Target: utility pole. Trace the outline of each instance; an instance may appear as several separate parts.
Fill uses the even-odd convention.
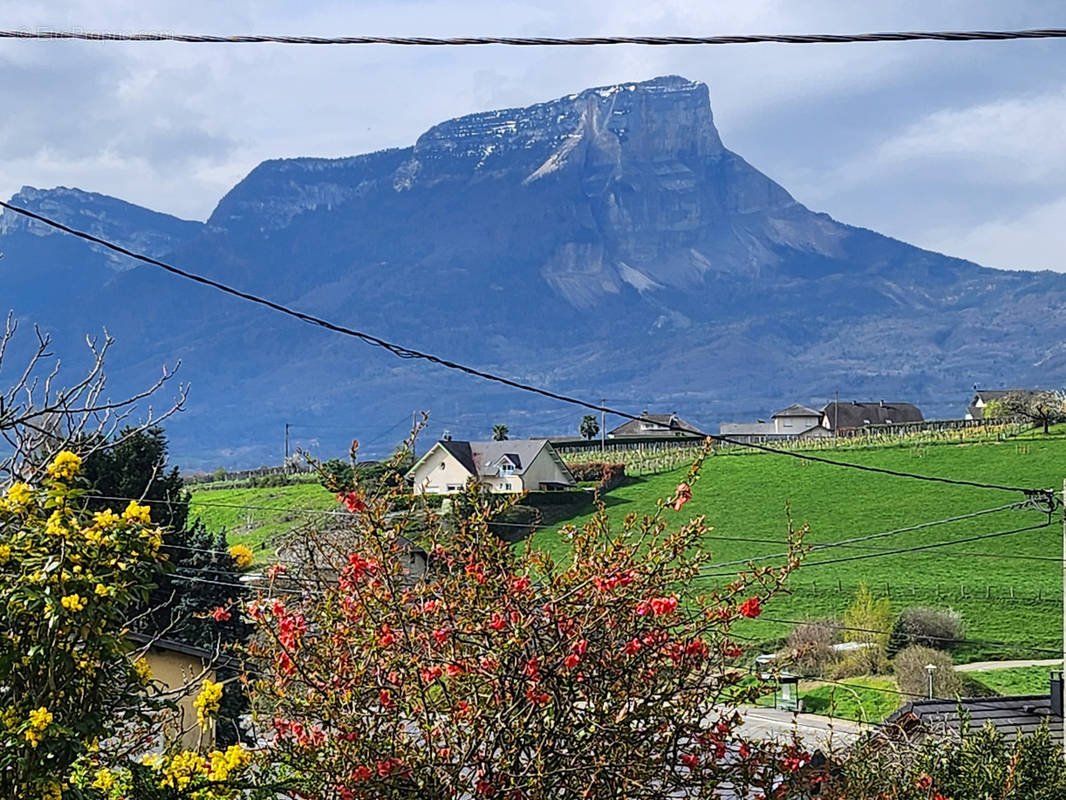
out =
[[[839,423],[839,390],[835,391],[834,414],[834,420],[833,424],[834,434],[834,439],[838,438],[839,434],[838,421]]]
[[[600,427],[601,439],[601,450],[605,451],[605,437],[606,433],[605,426],[605,409],[606,399],[601,397],[601,423]]]
[[[290,454],[289,439],[290,423],[285,423],[284,450],[284,454],[285,460],[284,462],[287,466]]]

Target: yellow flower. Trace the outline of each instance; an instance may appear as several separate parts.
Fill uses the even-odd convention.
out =
[[[157,753],[145,754],[141,759],[141,764],[153,769],[158,769],[164,761],[164,755]]]
[[[50,516],[47,522],[46,529],[47,534],[60,536],[66,536],[69,531],[69,520],[63,512],[56,510]]]
[[[61,603],[63,607],[72,612],[78,612],[84,609],[85,599],[76,594],[61,597]]]
[[[0,547],[0,565],[7,563],[10,559],[12,554],[12,547],[8,544],[2,544]]]
[[[83,460],[77,455],[69,451],[63,451],[58,454],[47,468],[48,475],[57,480],[68,481],[76,475],[80,469]]]
[[[97,583],[95,587],[95,594],[99,596],[106,596],[110,595],[112,590],[102,584]]]
[[[203,758],[195,752],[189,751],[182,751],[174,756],[164,770],[164,778],[160,783],[163,788],[168,787],[178,789],[186,789],[193,777],[204,771],[207,765]]]
[[[242,570],[248,568],[252,563],[254,559],[254,555],[251,549],[244,545],[237,544],[229,548],[229,553],[234,560],[238,569]]]
[[[123,513],[123,518],[128,521],[146,524],[150,524],[150,507],[141,505],[135,501],[131,501]]]
[[[214,782],[224,782],[230,779],[234,773],[241,770],[250,763],[251,754],[240,745],[229,746],[225,752],[216,751],[210,752],[211,767],[210,780]]]
[[[62,788],[58,783],[50,782],[43,787],[41,796],[42,800],[62,800]]]
[[[30,728],[24,732],[24,737],[29,744],[35,749],[44,738],[43,732],[53,720],[53,715],[48,709],[43,706],[30,712],[29,717]]]
[[[95,779],[91,785],[92,787],[106,792],[112,788],[116,782],[116,777],[111,771],[105,768],[100,768],[95,774]]]
[[[32,728],[39,731],[45,729],[53,720],[53,714],[45,707],[43,706],[31,711],[29,715],[29,721]]]
[[[107,530],[116,526],[121,522],[121,518],[110,509],[105,509],[105,511],[95,512],[93,516],[94,525],[101,530]]]
[[[222,696],[223,688],[222,684],[209,680],[204,681],[201,691],[194,701],[194,706],[197,712],[197,721],[201,728],[207,728],[210,718],[217,714]]]
[[[133,667],[137,675],[139,681],[142,685],[146,685],[151,681],[152,677],[151,669],[146,659],[142,657],[138,659],[133,663]]]
[[[95,528],[85,528],[82,532],[87,541],[96,544],[101,544],[104,538],[104,534],[99,530]]]
[[[13,510],[18,511],[26,508],[30,506],[34,499],[34,494],[32,489],[27,483],[15,483],[6,491],[6,496]]]

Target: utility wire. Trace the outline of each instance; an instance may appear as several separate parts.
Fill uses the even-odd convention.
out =
[[[951,31],[911,31],[850,34],[772,34],[693,36],[616,36],[538,37],[484,36],[454,37],[347,36],[336,37],[273,35],[215,35],[160,33],[118,33],[98,31],[20,30],[0,30],[0,39],[45,40],[72,40],[106,42],[173,42],[201,44],[380,45],[420,46],[471,46],[484,45],[529,46],[574,46],[637,45],[652,46],[780,43],[787,44],[828,44],[919,41],[943,41],[947,42],[1066,38],[1066,29],[1049,28],[1045,29]]]
[[[863,554],[803,563],[801,568],[806,569],[813,567],[836,564],[928,550],[951,546],[964,543],[1002,537],[1047,528],[1053,524],[1049,514],[1049,519],[1042,523],[992,533],[976,535],[955,540],[936,542]],[[700,573],[702,577],[713,578],[722,578],[735,577],[735,573]]]
[[[811,545],[810,552],[839,547],[847,547],[854,544],[920,530],[927,528],[976,518],[994,513],[1028,507],[1031,505],[1030,501],[1024,501],[938,520],[926,522],[869,535],[860,536],[833,542]],[[789,552],[782,552],[772,554],[753,557],[749,559],[741,559],[713,564],[707,567],[711,569],[749,563],[755,561],[776,559],[789,556]]]
[[[514,380],[390,342],[379,337],[327,321],[322,318],[293,309],[271,300],[239,290],[217,281],[174,266],[149,256],[135,252],[105,239],[76,229],[32,211],[0,200],[0,207],[4,208],[79,238],[184,278],[316,326],[357,339],[383,349],[400,358],[423,360],[482,379],[594,411],[610,413],[629,420],[640,421],[640,416]],[[1040,496],[1055,502],[1055,491],[1050,489],[1004,485],[918,474],[840,461],[709,434],[707,438],[718,442],[791,457],[807,461],[848,468],[873,473],[943,484],[1022,493],[1029,497]]]

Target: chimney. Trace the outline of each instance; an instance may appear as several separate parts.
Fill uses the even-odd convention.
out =
[[[880,401],[879,402],[879,406],[882,408],[884,408],[885,404],[883,400],[882,400]]]
[[[1063,670],[1054,670],[1050,672],[1050,714],[1054,717],[1061,719],[1063,718]]]

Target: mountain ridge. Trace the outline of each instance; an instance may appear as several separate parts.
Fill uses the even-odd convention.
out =
[[[432,126],[407,147],[336,159],[273,159],[259,165],[222,197],[206,223],[176,223],[96,198],[87,222],[107,227],[97,212],[118,216],[109,229],[128,236],[133,226],[177,264],[295,307],[415,347],[555,389],[592,397],[618,397],[635,407],[665,405],[713,429],[718,419],[764,416],[779,405],[828,399],[837,389],[857,398],[907,395],[934,416],[959,414],[971,384],[1062,382],[1066,374],[1066,275],[994,270],[919,248],[810,210],[720,141],[705,84],[668,75],[651,81],[593,88],[532,106],[471,114]],[[135,372],[181,353],[193,384],[193,410],[174,425],[175,454],[190,462],[239,464],[267,458],[264,434],[300,414],[311,427],[350,418],[353,430],[381,425],[400,408],[432,408],[455,434],[476,436],[504,417],[517,435],[558,432],[559,407],[388,357],[142,267],[117,271],[100,254],[0,226],[1,273],[36,263],[49,275],[78,276],[78,290],[58,298],[52,281],[28,310],[66,337],[107,324],[123,347],[117,385],[133,385]],[[84,198],[51,197],[75,218]],[[341,439],[322,434],[319,447],[338,447]]]

